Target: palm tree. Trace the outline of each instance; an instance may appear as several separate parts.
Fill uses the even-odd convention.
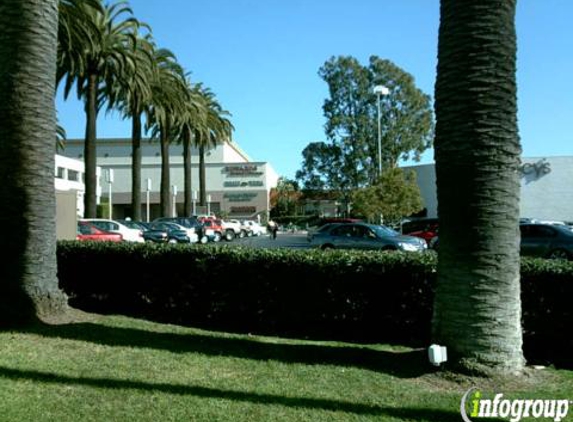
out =
[[[459,368],[481,371],[513,372],[523,368],[519,260],[519,175],[520,151],[516,115],[516,65],[515,0],[475,0],[471,1],[441,0],[437,79],[435,92],[436,128],[435,150],[440,226],[440,242],[437,291],[435,301],[433,327],[435,340],[449,348],[449,356]]]
[[[74,2],[74,6],[80,9],[76,11],[75,15],[86,19],[84,23],[89,35],[84,39],[71,38],[78,43],[70,47],[67,51],[72,50],[75,54],[68,54],[66,60],[61,60],[62,66],[68,66],[65,70],[66,79],[64,95],[66,99],[75,84],[77,90],[78,98],[83,98],[85,102],[86,122],[86,130],[84,151],[85,169],[85,217],[96,217],[96,188],[97,184],[96,173],[96,125],[97,115],[107,98],[111,96],[111,91],[114,84],[118,83],[118,79],[126,80],[125,76],[130,74],[129,69],[134,68],[133,51],[138,23],[134,18],[130,17],[124,19],[124,15],[132,16],[132,12],[124,0],[112,5],[105,5],[103,12],[90,7],[88,3]]]
[[[162,162],[160,193],[160,212],[163,217],[171,215],[170,192],[169,144],[174,135],[174,129],[175,123],[184,112],[188,91],[185,84],[185,76],[183,68],[179,65],[173,53],[165,49],[156,49],[155,54],[155,67],[151,85],[152,97],[150,103],[146,108],[148,127],[152,129],[154,137],[159,136]]]
[[[0,42],[0,126],[0,210],[0,223],[4,231],[0,239],[2,262],[0,266],[0,325],[21,323],[67,310],[67,297],[58,289],[56,256],[54,170],[54,143],[45,139],[56,139],[55,86],[58,19],[58,0],[1,0],[0,5],[0,27],[2,31]]]
[[[113,86],[110,104],[117,104],[125,117],[131,118],[132,122],[132,197],[131,202],[132,218],[137,221],[141,220],[141,175],[142,153],[141,147],[142,133],[142,116],[152,97],[151,87],[154,65],[154,44],[149,33],[144,36],[138,36],[134,48],[134,68],[128,68],[124,79]]]
[[[186,87],[188,91],[187,97],[187,101],[184,105],[184,108],[176,123],[178,133],[177,137],[183,145],[184,179],[184,216],[191,216],[193,212],[192,205],[192,179],[191,152],[193,144],[194,135],[196,131],[205,131],[206,117],[206,110],[203,98],[193,86],[188,78],[186,78]]]
[[[216,99],[215,96],[209,89],[199,84],[195,86],[195,90],[200,96],[204,105],[205,112],[203,124],[197,127],[195,131],[195,143],[199,151],[199,178],[200,192],[199,199],[201,207],[206,205],[206,180],[205,149],[213,147],[221,143],[231,140],[232,132],[234,128],[229,118],[231,114],[222,108]]]

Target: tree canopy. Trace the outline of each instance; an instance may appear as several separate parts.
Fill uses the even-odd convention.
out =
[[[326,141],[310,143],[304,150],[302,169],[297,172],[297,179],[302,182],[305,189],[329,189],[347,191],[372,185],[378,176],[378,96],[373,93],[373,86],[382,85],[389,89],[389,94],[380,97],[380,119],[383,168],[394,168],[401,159],[419,159],[421,154],[432,145],[434,122],[430,97],[416,87],[414,77],[390,61],[374,56],[370,57],[368,65],[364,66],[355,58],[348,56],[330,58],[319,70],[319,75],[328,84],[329,96],[324,102],[323,109],[326,120],[325,129]]]
[[[416,174],[412,171],[405,171],[399,168],[391,168],[384,171],[375,184],[369,187],[360,189],[354,192],[352,196],[352,211],[354,215],[365,217],[369,221],[378,221],[381,215],[385,223],[396,223],[402,218],[413,214],[422,210],[423,204],[419,187],[416,180]]]

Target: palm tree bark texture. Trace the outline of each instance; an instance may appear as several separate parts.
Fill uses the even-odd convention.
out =
[[[446,346],[454,368],[484,373],[517,373],[523,369],[519,259],[519,168],[521,149],[518,134],[516,111],[516,42],[515,19],[516,0],[441,0],[437,77],[435,92],[436,129],[435,150],[440,227],[438,278],[434,308],[433,333],[435,341]]]
[[[54,170],[54,141],[56,132],[55,97],[58,0],[1,0],[0,7],[0,115],[0,212],[0,224],[4,231],[0,239],[0,325],[10,325],[34,320],[37,316],[50,315],[67,309],[67,298],[58,288],[56,249]]]

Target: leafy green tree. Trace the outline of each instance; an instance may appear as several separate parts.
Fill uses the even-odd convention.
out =
[[[84,197],[86,217],[96,217],[96,189],[97,185],[96,168],[96,124],[98,112],[110,96],[114,85],[123,81],[129,73],[128,68],[134,68],[133,49],[138,23],[132,16],[132,12],[124,0],[112,5],[106,5],[103,10],[93,8],[90,2],[73,1],[70,6],[80,9],[71,14],[72,18],[82,18],[86,36],[77,35],[67,39],[71,45],[61,49],[64,56],[60,61],[60,70],[57,77],[66,78],[64,95],[66,99],[75,84],[78,97],[84,99],[86,118],[86,130],[84,151],[85,169],[85,193]],[[76,23],[74,29],[81,24]]]
[[[302,194],[299,190],[298,184],[295,180],[291,180],[287,178],[281,177],[278,181],[276,188],[271,189],[270,196],[271,217],[293,216],[297,214],[297,206],[302,195]]]
[[[440,240],[437,289],[435,298],[433,328],[435,341],[448,347],[448,358],[459,368],[491,373],[519,372],[523,367],[520,288],[519,227],[519,169],[521,148],[519,140],[516,113],[516,61],[515,0],[474,0],[461,2],[457,0],[441,0],[435,110],[437,119],[435,149],[440,227]]]
[[[310,144],[303,153],[303,167],[296,175],[306,189],[315,189],[321,186],[327,189],[335,189],[348,197],[349,191],[372,184],[378,176],[378,122],[377,97],[373,92],[374,85],[383,85],[389,88],[390,94],[381,98],[381,139],[384,168],[394,168],[400,159],[418,158],[422,152],[431,146],[433,135],[433,116],[429,97],[416,87],[412,76],[391,62],[374,56],[370,58],[368,66],[361,65],[354,57],[331,57],[321,68],[319,74],[328,85],[330,96],[324,103],[323,109],[326,120],[325,130],[327,141]]]
[[[0,267],[0,326],[23,323],[67,311],[67,297],[58,287],[56,253],[55,200],[54,183],[54,161],[56,130],[55,93],[58,21],[58,2],[54,0],[1,0],[0,5],[0,26],[2,33],[0,40],[0,121],[0,221],[3,231],[0,241],[2,260]]]
[[[385,222],[391,224],[399,222],[401,218],[411,215],[423,209],[423,203],[419,187],[416,180],[416,174],[412,171],[405,171],[399,168],[391,168],[384,171],[382,175],[374,185],[355,191],[352,197],[352,209],[353,215],[363,216],[370,221],[377,223],[382,215]]]

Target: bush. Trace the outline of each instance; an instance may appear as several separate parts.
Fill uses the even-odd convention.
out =
[[[269,250],[223,246],[211,247],[189,245],[117,244],[81,242],[60,242],[58,246],[59,283],[70,297],[70,305],[89,311],[103,313],[118,313],[166,322],[223,330],[308,338],[383,343],[399,343],[414,346],[427,346],[430,340],[432,309],[436,272],[436,257],[435,253],[407,254],[395,252],[358,252],[273,249]],[[569,332],[573,320],[569,302],[573,288],[573,263],[524,258],[522,265],[522,287],[524,346],[526,357],[530,362],[551,363],[572,366],[573,346]]]

